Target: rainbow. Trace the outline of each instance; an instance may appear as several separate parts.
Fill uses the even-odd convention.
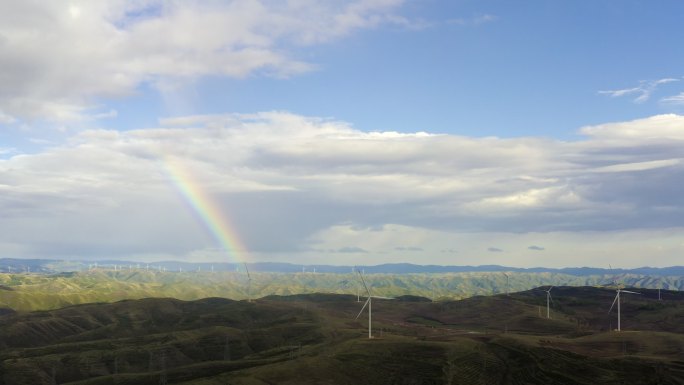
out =
[[[165,157],[163,162],[165,173],[198,220],[215,239],[219,243],[221,247],[228,255],[233,257],[233,262],[246,262],[246,248],[240,240],[235,230],[225,216],[221,215],[221,209],[211,197],[207,195],[200,185],[180,162],[170,157]]]

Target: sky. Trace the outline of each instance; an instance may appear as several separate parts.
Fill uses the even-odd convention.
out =
[[[0,2],[0,257],[102,260],[249,262],[261,261],[346,265],[394,263],[568,267],[574,266],[625,267],[681,265],[684,243],[684,52],[680,47],[682,1],[534,0],[404,0],[62,1],[9,0]]]

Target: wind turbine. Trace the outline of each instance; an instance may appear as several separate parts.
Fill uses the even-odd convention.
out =
[[[358,282],[356,286],[357,302],[360,302],[360,288],[358,284]],[[352,279],[355,271],[355,266],[351,268]]]
[[[661,295],[662,279],[663,278],[658,278],[658,300],[660,301],[662,300]]]
[[[509,293],[509,275],[505,273],[503,273],[506,278],[506,294],[508,297]]]
[[[435,282],[434,284],[435,278],[431,277],[426,281],[425,285],[426,287],[426,291],[429,291],[429,299],[433,302],[435,302],[435,297],[436,299],[435,292]]]
[[[662,300],[661,293],[661,289],[663,285],[662,282],[662,278],[658,278],[658,300],[660,301]]]
[[[610,273],[612,276],[611,281],[609,285],[618,286],[618,284],[616,280],[617,275],[614,274],[613,270],[611,265],[609,263],[609,269]]]
[[[385,299],[394,299],[392,298],[377,296],[373,296],[370,290],[369,286],[366,285],[365,280],[362,273],[358,272],[364,287],[366,289],[368,296],[367,300],[364,304],[362,308],[355,319],[358,319],[363,312],[367,305],[368,307],[368,338],[372,340],[372,298]]]
[[[617,306],[618,322],[617,331],[621,331],[621,319],[620,298],[620,294],[621,292],[633,294],[642,294],[640,293],[631,291],[623,290],[618,287],[616,290],[617,293],[615,298],[610,308],[608,313],[610,314],[610,313],[617,302]]]
[[[252,279],[250,274],[246,263],[244,263],[244,266],[248,277],[247,294],[248,302],[251,302],[251,294],[250,296],[251,283]],[[212,267],[213,269],[213,266]]]
[[[550,295],[551,289],[555,286],[550,286],[548,290],[545,290],[545,291],[547,295],[547,319],[550,319],[550,303],[553,303],[553,300],[551,294]]]

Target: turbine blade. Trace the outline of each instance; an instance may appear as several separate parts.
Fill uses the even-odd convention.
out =
[[[243,263],[247,274],[249,280],[251,280],[251,276],[250,274],[246,263]]]
[[[624,290],[620,290],[621,292],[626,293],[637,294],[641,295],[642,293],[630,291]]]
[[[394,300],[395,298],[386,297],[380,296],[372,296],[372,298],[381,299],[390,300]]]
[[[359,275],[361,278],[363,285],[367,292],[369,297],[373,295],[371,293],[368,286],[366,285],[365,280],[362,273],[359,270]]]
[[[555,304],[551,295],[550,292],[548,292],[549,298],[552,305],[555,306]]]
[[[549,287],[548,292],[550,292],[554,286],[550,286],[550,289]]]
[[[371,300],[371,297],[369,297],[358,314],[355,319],[358,319],[363,312],[366,307]]]
[[[616,294],[615,298],[610,308],[608,313],[609,313],[613,310],[612,309],[614,306],[618,298],[618,295]]]

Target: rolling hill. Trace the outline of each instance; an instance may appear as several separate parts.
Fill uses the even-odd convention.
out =
[[[552,290],[555,305],[549,320],[541,310],[545,303],[545,288],[493,296],[477,296],[461,300],[432,302],[414,295],[373,302],[374,339],[368,340],[366,318],[354,319],[362,305],[354,295],[320,294],[269,296],[249,302],[215,298],[192,301],[158,298],[72,306],[54,310],[0,316],[0,384],[338,384],[596,384],[684,384],[684,325],[684,293],[664,290],[660,301],[655,290],[642,290],[643,295],[624,296],[622,305],[623,333],[609,330],[616,315],[607,313],[615,290],[590,287],[559,287]]]
[[[98,302],[113,302],[125,299],[138,299],[154,297],[168,297],[187,300],[215,297],[242,299],[261,297],[272,295],[289,295],[321,292],[356,295],[362,289],[358,277],[350,272],[345,274],[304,272],[290,273],[252,272],[252,282],[248,286],[246,274],[233,271],[198,271],[168,272],[134,268],[119,270],[94,268],[86,271],[51,274],[0,274],[0,307],[23,311],[56,309],[67,305]],[[377,295],[388,296],[416,295],[438,300],[460,299],[476,296],[528,290],[535,287],[551,285],[560,286],[600,286],[614,279],[628,286],[644,288],[684,289],[684,278],[677,276],[657,276],[630,274],[618,275],[593,275],[583,276],[545,272],[507,272],[509,281],[502,272],[459,272],[461,273],[366,274]]]

